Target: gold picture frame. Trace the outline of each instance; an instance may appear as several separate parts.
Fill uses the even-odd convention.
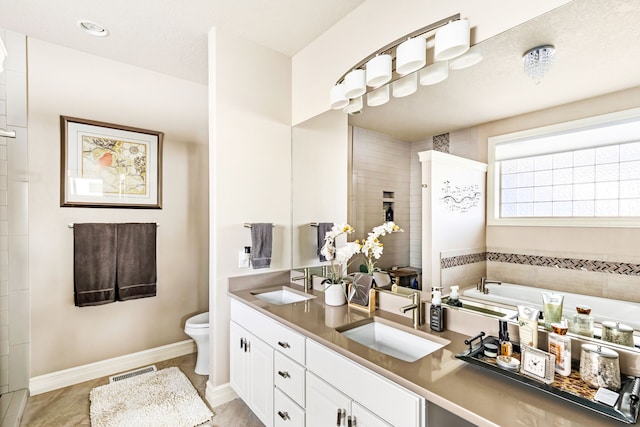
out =
[[[60,207],[140,208],[151,209],[162,209],[162,151],[163,133],[145,129],[65,116],[60,116],[61,136],[61,144]]]

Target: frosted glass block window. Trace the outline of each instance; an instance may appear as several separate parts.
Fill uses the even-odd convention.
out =
[[[521,217],[640,217],[640,141],[620,144],[613,144],[585,149],[523,157],[496,162],[499,172],[501,188],[500,193],[500,218]]]

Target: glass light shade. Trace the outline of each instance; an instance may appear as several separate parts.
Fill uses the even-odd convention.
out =
[[[350,72],[346,75],[344,80],[345,88],[345,96],[351,99],[359,97],[365,93],[366,89],[365,74],[366,76],[365,70],[361,69],[355,69]]]
[[[348,104],[343,110],[345,113],[352,114],[357,114],[361,112],[363,107],[363,100],[361,96],[354,99],[350,100]]]
[[[372,91],[367,94],[367,105],[373,107],[382,105],[388,102],[390,98],[390,94],[389,85],[385,85],[376,89]]]
[[[371,87],[378,87],[388,82],[392,76],[392,56],[387,54],[383,54],[375,57],[368,61],[366,65],[366,84]]]
[[[396,51],[396,72],[401,75],[406,75],[415,71],[416,71],[425,66],[426,62],[426,39],[422,37],[416,37],[399,44]]]
[[[330,105],[331,109],[341,109],[347,106],[349,101],[345,95],[345,88],[343,83],[340,83],[331,88],[330,95]]]
[[[470,25],[468,20],[458,20],[449,23],[436,32],[435,41],[435,52],[434,57],[436,61],[448,60],[464,54],[469,49],[470,43]]]
[[[483,57],[480,45],[474,45],[464,54],[451,60],[449,64],[450,69],[457,70],[467,68],[472,66],[482,61]]]
[[[418,85],[418,73],[413,73],[397,80],[392,83],[393,89],[393,96],[397,98],[402,97],[408,96],[416,92]]]
[[[448,77],[449,71],[449,66],[448,61],[439,61],[441,62],[436,62],[428,66],[420,71],[419,81],[421,85],[431,85],[436,84],[444,80]]]

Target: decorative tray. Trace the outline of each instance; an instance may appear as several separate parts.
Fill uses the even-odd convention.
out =
[[[625,375],[621,375],[622,385],[617,401],[611,406],[597,401],[595,397],[598,390],[591,388],[580,379],[579,370],[573,365],[570,376],[566,377],[556,374],[552,383],[548,384],[529,377],[518,372],[501,368],[496,362],[496,358],[486,357],[484,351],[484,344],[494,344],[500,348],[498,339],[492,335],[484,338],[484,333],[464,342],[470,347],[465,351],[456,355],[457,358],[476,366],[496,373],[500,375],[570,402],[627,424],[636,424],[640,405],[637,392],[640,385],[640,378]],[[513,357],[520,360],[520,346],[513,344]],[[480,344],[473,346],[473,342],[480,337]]]

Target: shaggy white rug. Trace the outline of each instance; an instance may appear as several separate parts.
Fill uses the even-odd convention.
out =
[[[92,427],[144,427],[149,426],[158,427],[162,426],[171,427],[193,427],[209,421],[213,415],[186,376],[176,366],[157,371],[143,374],[92,389],[90,393],[90,415]]]

